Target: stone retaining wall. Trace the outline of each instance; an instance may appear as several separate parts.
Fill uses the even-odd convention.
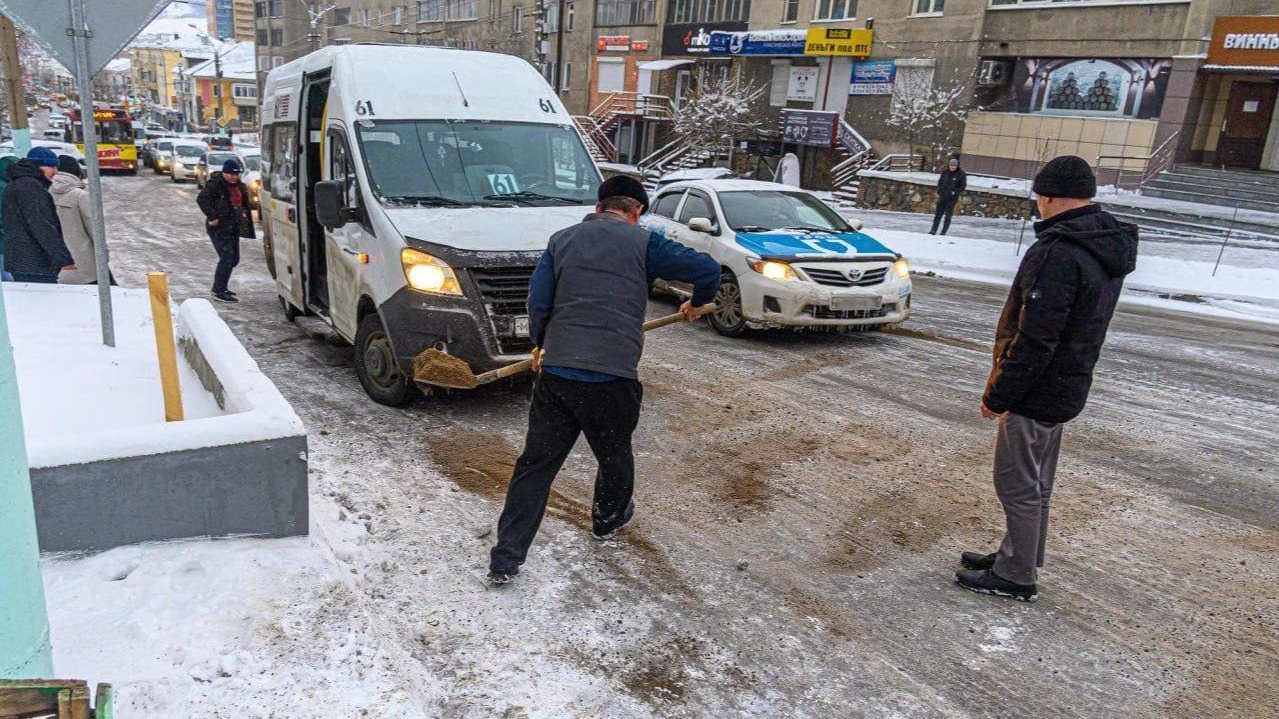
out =
[[[935,211],[937,196],[936,187],[907,180],[891,179],[878,176],[861,176],[859,185],[858,206],[863,208],[904,212],[931,213]],[[1031,218],[1031,204],[1030,198],[971,189],[962,193],[954,214],[1000,218]]]

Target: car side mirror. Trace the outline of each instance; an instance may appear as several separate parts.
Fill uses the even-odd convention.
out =
[[[863,222],[857,219],[849,219],[847,221],[850,227],[855,231],[860,231],[863,227]]]
[[[689,226],[692,230],[705,233],[711,233],[714,228],[710,219],[703,217],[695,217],[690,219]]]
[[[316,182],[314,186],[316,216],[321,225],[329,229],[336,229],[350,222],[354,213],[354,209],[343,207],[344,183],[340,180],[329,180]]]

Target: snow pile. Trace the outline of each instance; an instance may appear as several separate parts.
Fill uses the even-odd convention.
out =
[[[1140,304],[1169,305],[1168,299],[1159,295],[1178,296],[1192,301],[1174,302],[1177,309],[1219,315],[1244,315],[1254,319],[1279,321],[1279,267],[1248,267],[1223,265],[1214,278],[1212,262],[1140,254],[1136,271],[1126,279],[1123,301]],[[952,236],[936,236],[917,232],[867,229],[869,234],[908,258],[914,271],[930,271],[945,277],[1006,285],[1014,277],[1022,257],[1011,243]],[[1034,241],[1033,232],[1028,226],[1022,251]]]
[[[101,341],[96,287],[4,283],[30,467],[49,467],[291,436],[305,433],[300,420],[205,300],[188,300],[179,310],[178,338],[193,338],[221,386],[222,402],[205,388],[181,352],[178,363],[185,418],[183,422],[165,422],[149,297],[145,290],[113,288],[116,347],[106,347]]]

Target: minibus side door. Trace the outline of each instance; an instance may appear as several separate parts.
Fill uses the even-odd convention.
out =
[[[327,274],[330,303],[330,319],[341,334],[353,339],[357,329],[357,308],[361,269],[366,266],[367,237],[372,235],[371,225],[361,195],[356,167],[345,131],[336,125],[328,129],[327,145],[328,153],[325,179],[340,180],[344,188],[344,207],[358,208],[358,219],[334,229],[326,230],[326,254],[328,270]]]

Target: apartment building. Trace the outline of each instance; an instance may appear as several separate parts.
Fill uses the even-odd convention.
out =
[[[206,0],[206,6],[208,34],[217,40],[240,42],[254,40],[254,0]]]

